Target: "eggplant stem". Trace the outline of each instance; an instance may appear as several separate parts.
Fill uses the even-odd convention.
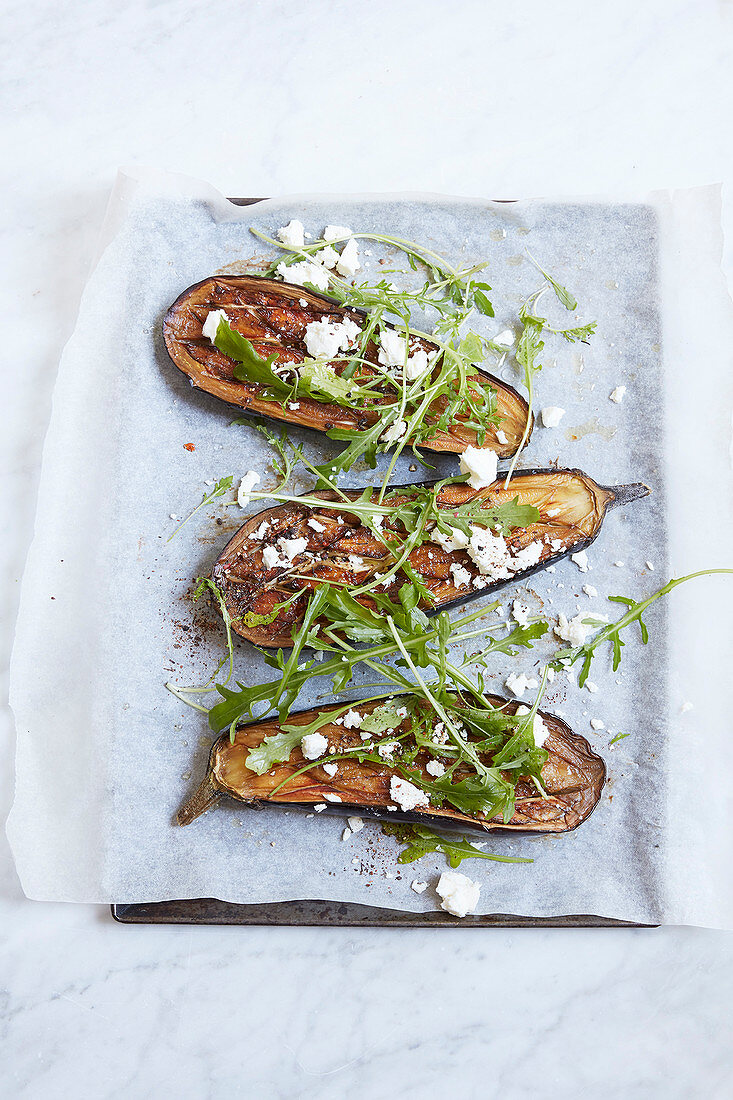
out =
[[[183,805],[177,813],[175,820],[178,825],[184,826],[189,824],[215,805],[221,796],[221,792],[214,785],[211,775],[207,774],[205,778],[197,790]]]
[[[613,507],[619,505],[625,505],[649,495],[651,491],[650,487],[643,483],[633,483],[626,485],[622,485],[603,487],[613,494],[613,499],[609,503],[609,507]]]

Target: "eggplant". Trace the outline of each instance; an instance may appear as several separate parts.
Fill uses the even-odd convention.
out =
[[[393,560],[387,549],[346,507],[317,509],[288,502],[252,515],[226,546],[213,567],[212,578],[221,591],[236,634],[263,647],[289,647],[292,643],[292,630],[300,625],[312,588],[329,581],[356,589],[378,572],[385,572]],[[427,612],[461,604],[525,578],[590,545],[598,535],[608,508],[644,497],[650,490],[643,484],[602,487],[580,470],[532,469],[515,474],[506,490],[503,479],[477,491],[462,483],[441,488],[437,501],[449,522],[451,509],[479,498],[491,506],[518,498],[520,504],[534,504],[540,512],[540,522],[513,531],[506,543],[513,554],[537,543],[541,548],[537,562],[504,579],[487,582],[465,550],[446,550],[436,543],[424,543],[410,554],[409,562],[432,595],[434,603],[421,603]],[[294,558],[292,566],[267,568],[263,560],[264,547],[274,545],[279,538],[308,540],[306,550]],[[390,585],[377,587],[394,598],[407,575],[399,571]],[[384,502],[396,505],[406,499],[407,485],[390,490]],[[450,567],[462,566],[470,575],[470,581],[459,588]],[[261,622],[299,591],[299,595],[266,624]],[[309,495],[332,501],[338,499],[332,491],[322,491]],[[357,597],[367,606],[374,606],[368,594]],[[363,490],[347,490],[345,494],[355,500]],[[401,530],[399,526],[385,521],[383,529]],[[253,622],[255,615],[261,625],[246,625]],[[319,531],[308,523],[314,519]]]
[[[238,381],[233,375],[234,361],[222,353],[201,332],[209,310],[224,309],[233,327],[251,342],[256,352],[265,358],[276,352],[280,363],[301,363],[307,356],[303,335],[308,324],[325,318],[334,321],[352,320],[362,328],[368,316],[364,311],[345,307],[326,296],[316,294],[300,286],[258,276],[215,275],[184,290],[166,313],[162,330],[167,349],[173,364],[190,378],[194,386],[228,402],[258,414],[322,432],[332,429],[365,430],[380,418],[379,408],[395,399],[386,395],[369,410],[356,411],[334,404],[325,404],[300,394],[295,406],[262,399],[263,385]],[[487,424],[482,446],[495,451],[501,457],[510,457],[518,450],[529,414],[527,401],[513,388],[487,372],[479,371],[479,384],[496,391],[496,410],[501,420],[497,425]],[[458,453],[477,443],[476,432],[463,427],[458,415],[446,431],[438,431],[422,446],[431,451]],[[432,342],[416,338],[410,342],[429,353],[438,350]],[[379,348],[372,340],[366,349],[365,358],[376,363]],[[436,421],[445,404],[445,398],[437,398],[429,416]],[[339,360],[333,361],[338,374]]]
[[[564,721],[551,713],[539,712],[549,732],[544,746],[549,755],[540,775],[548,797],[541,797],[534,783],[522,778],[517,781],[515,812],[509,822],[464,813],[446,804],[405,811],[395,808],[390,793],[390,779],[401,774],[391,764],[339,760],[336,775],[331,778],[318,763],[272,795],[272,791],[307,763],[299,748],[292,749],[288,761],[259,776],[247,767],[247,755],[266,738],[284,731],[274,717],[238,726],[232,743],[228,731],[213,744],[205,778],[196,792],[184,803],[175,820],[185,826],[226,796],[255,807],[275,805],[313,809],[313,805],[326,803],[326,812],[342,814],[349,811],[376,818],[416,821],[445,827],[456,826],[477,830],[536,834],[569,832],[585,821],[598,804],[606,777],[606,765],[584,738],[574,733]],[[327,723],[318,730],[336,753],[364,744],[358,732],[335,723]],[[288,725],[308,726],[319,715],[337,709],[343,711],[343,703],[289,715]],[[521,703],[487,695],[489,702],[513,715]],[[425,767],[431,756],[422,751],[412,766],[423,771],[426,781],[432,780]],[[380,700],[362,704],[356,701],[351,705],[363,716],[380,704]],[[410,720],[404,718],[401,726],[381,737],[401,734]]]

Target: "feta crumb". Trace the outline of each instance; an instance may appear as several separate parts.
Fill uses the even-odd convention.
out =
[[[682,713],[686,713],[693,709],[693,703],[689,701],[686,701],[681,704],[680,711]]]
[[[564,546],[563,539],[553,539],[550,544],[551,550],[554,552],[559,552]]]
[[[506,434],[503,430],[496,430],[495,434],[497,440],[500,444],[505,445],[508,443],[508,438]]]
[[[325,763],[323,766],[323,770],[329,778],[333,778],[337,774],[338,770],[338,765],[335,763]]]
[[[475,911],[479,900],[480,890],[480,884],[472,881],[468,876],[455,871],[442,872],[435,889],[442,899],[441,908],[451,914],[461,918]]]
[[[597,685],[593,682],[587,680],[585,684],[586,689],[591,693],[597,693],[599,689]]]
[[[584,644],[585,640],[592,629],[592,626],[583,622],[584,616],[581,614],[576,615],[570,620],[561,612],[558,618],[558,626],[554,628],[554,632],[561,640],[569,642],[571,646],[578,646]]]
[[[550,685],[554,682],[556,674],[555,670],[551,667],[548,667],[547,672],[547,681]]]
[[[453,577],[453,583],[455,587],[459,589],[468,586],[471,580],[472,574],[466,568],[459,564],[454,563],[450,567],[450,571]]]
[[[405,779],[392,775],[390,782],[390,796],[403,811],[409,811],[421,806],[425,807],[429,805],[429,800],[425,792]]]
[[[357,816],[352,816],[347,818],[348,825],[353,833],[357,833],[363,829],[365,824],[362,818]]]
[[[625,395],[627,387],[623,385],[619,385],[609,394],[609,400],[617,404],[621,404]]]
[[[335,794],[329,793],[325,793],[324,796],[327,802],[336,803],[341,803],[342,801],[341,797]]]
[[[326,290],[329,285],[329,276],[327,270],[321,265],[306,260],[298,263],[289,265],[284,262],[278,265],[276,269],[276,274],[285,281],[289,283],[302,286],[308,283],[320,290]]]
[[[386,430],[380,437],[380,442],[387,443],[397,442],[403,439],[407,431],[407,422],[401,419],[398,419],[386,429]]]
[[[285,560],[285,564],[291,564],[295,558],[305,550],[307,546],[307,539],[303,538],[292,539],[280,538],[277,544],[282,556]]]
[[[589,721],[591,726],[594,730],[601,730],[605,729],[605,725],[603,721],[599,719],[593,718]]]
[[[448,740],[448,735],[443,722],[439,722],[435,727],[432,734],[432,741],[438,744],[446,744]]]
[[[351,277],[360,269],[361,265],[358,256],[358,245],[356,240],[352,238],[347,242],[340,255],[337,265],[337,270],[340,275],[347,277]]]
[[[411,889],[416,893],[420,894],[424,892],[428,887],[428,883],[424,881],[417,880],[413,880],[411,884]]]
[[[237,502],[243,509],[249,505],[254,487],[261,479],[259,474],[254,471],[249,470],[241,479],[237,495]]]
[[[343,717],[343,724],[345,728],[351,729],[355,729],[361,726],[364,716],[354,709],[350,709]]]
[[[468,484],[476,490],[490,486],[496,479],[497,475],[497,453],[487,448],[479,448],[469,445],[460,456],[459,468],[462,474],[469,474]]]
[[[339,253],[330,245],[315,254],[315,260],[331,270],[335,268],[339,260]]]
[[[432,759],[425,765],[427,773],[435,777],[441,777],[445,772],[445,766],[440,760]]]
[[[582,590],[589,598],[593,598],[598,596],[598,591],[593,585],[587,584],[582,585]]]
[[[299,301],[300,306],[304,309],[307,308],[309,304],[307,300],[303,298],[300,298]]]
[[[586,550],[582,550],[570,555],[571,559],[578,567],[580,571],[584,573],[589,570],[589,564]]]
[[[551,732],[539,714],[535,714],[533,718],[533,729],[532,727],[533,738],[537,747],[542,747]],[[515,716],[520,717],[529,713],[529,708],[525,706],[521,706],[516,709]]]
[[[555,573],[556,571],[556,566],[554,565],[549,565],[551,566],[547,566],[546,571],[549,573]]]
[[[314,518],[309,518],[306,524],[318,533],[320,533],[326,530],[326,526]]]
[[[340,350],[345,350],[354,342],[360,331],[359,326],[349,319],[342,322],[333,322],[325,318],[308,323],[305,332],[305,343],[308,354],[313,358],[334,359]]]
[[[645,562],[646,566],[650,571],[654,571],[654,566],[652,562],[648,560]]]
[[[406,340],[393,329],[384,327],[380,329],[380,347],[378,355],[378,363],[388,367],[404,367],[408,352]]]
[[[297,411],[300,407],[300,402],[288,402],[287,405],[288,409],[292,411]]]
[[[312,733],[304,736],[301,741],[301,751],[304,758],[311,761],[317,759],[326,753],[328,746],[328,741],[326,737],[319,733]]]
[[[530,608],[520,600],[515,599],[512,604],[512,617],[517,623],[523,626],[528,626],[528,616],[530,612]]]
[[[501,536],[496,536],[486,529],[472,526],[472,532],[467,550],[469,556],[483,576],[488,576],[491,580],[508,579],[512,576],[512,571],[510,566],[511,558],[506,542]]]
[[[214,344],[216,335],[221,319],[229,323],[229,318],[224,310],[214,310],[209,312],[202,328],[202,335],[207,338]]]
[[[391,760],[395,752],[399,747],[399,742],[393,741],[385,742],[379,745],[377,749],[377,753],[382,759]]]
[[[542,544],[538,541],[533,541],[525,547],[517,552],[510,560],[510,567],[514,572],[527,569],[538,563],[542,553]]]
[[[620,560],[616,560],[618,561],[613,562],[613,566],[621,568],[624,567],[625,563]]]
[[[518,674],[512,673],[504,680],[504,685],[511,694],[518,698],[523,697],[525,692],[529,689],[534,689],[538,687],[538,681],[530,677],[523,673]]]
[[[304,237],[304,225],[298,220],[292,219],[287,226],[278,229],[277,234],[280,241],[287,247],[291,249],[295,249],[302,248],[305,242]]]
[[[331,242],[352,236],[352,230],[344,226],[332,225],[326,225],[322,238],[325,242]]]
[[[346,826],[342,833],[342,841],[346,841],[350,838],[352,834],[352,830]]]
[[[431,540],[437,542],[445,550],[449,553],[461,549],[465,549],[469,543],[469,536],[458,528],[451,528],[450,533],[446,533],[436,530]]]
[[[503,348],[510,348],[514,345],[515,339],[514,332],[510,329],[505,329],[495,336],[493,337],[491,342]]]
[[[560,407],[554,406],[546,406],[541,411],[541,415],[543,426],[549,428],[557,427],[565,414],[566,410]]]

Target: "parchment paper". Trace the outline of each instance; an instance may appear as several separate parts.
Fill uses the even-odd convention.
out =
[[[415,877],[435,883],[443,857],[403,867],[395,863],[396,848],[375,823],[343,843],[342,819],[274,809],[255,812],[229,801],[185,829],[171,824],[179,804],[201,779],[212,738],[203,716],[164,691],[164,681],[203,682],[224,653],[221,629],[213,613],[189,600],[194,576],[206,573],[244,514],[222,501],[203,510],[169,543],[166,539],[215,478],[256,469],[271,486],[270,451],[254,430],[230,424],[237,412],[191,387],[168,359],[161,337],[162,314],[184,288],[202,278],[268,253],[247,229],[252,224],[271,234],[295,216],[316,236],[329,222],[420,240],[461,264],[488,257],[497,320],[481,319],[487,334],[516,323],[518,305],[540,280],[526,249],[578,295],[578,319],[599,321],[591,347],[549,342],[537,389],[537,409],[552,403],[568,410],[558,429],[537,428],[520,464],[581,467],[602,484],[644,480],[654,489],[648,499],[611,513],[589,555],[592,571],[584,576],[570,560],[502,594],[505,609],[517,594],[549,616],[597,611],[618,617],[606,594],[649,595],[673,573],[731,563],[731,308],[721,271],[720,195],[717,187],[639,197],[502,203],[437,196],[298,196],[240,209],[197,180],[127,171],[112,197],[100,258],[86,288],[76,329],[62,357],[44,457],[35,536],[24,580],[12,669],[12,701],[18,728],[17,794],[7,827],[23,886],[31,898],[129,902],[210,896],[241,902],[323,897],[419,911],[436,907],[433,888],[418,896],[408,886]],[[729,781],[731,761],[729,703],[732,579],[705,577],[654,606],[647,616],[652,641],[643,649],[632,627],[618,674],[605,653],[593,666],[594,695],[558,677],[542,706],[559,711],[607,759],[610,782],[591,820],[565,838],[491,838],[491,851],[533,857],[534,864],[516,866],[474,861],[461,867],[482,884],[480,911],[539,915],[590,913],[637,921],[733,925]],[[260,656],[241,640],[236,646],[236,675],[248,682],[272,677]],[[496,660],[492,686],[501,691],[507,671],[534,669],[548,649]],[[312,433],[292,432],[316,461],[339,448]],[[323,679],[302,695],[302,707],[330,697]],[[396,472],[396,483],[417,479],[408,456]],[[368,272],[385,252],[361,247]],[[344,484],[361,485],[378,474],[356,470]],[[623,405],[608,400],[618,384],[628,386]],[[438,474],[454,472],[454,458],[437,462]],[[597,600],[582,594],[583,582],[599,589]],[[603,719],[605,730],[593,732],[590,718]]]

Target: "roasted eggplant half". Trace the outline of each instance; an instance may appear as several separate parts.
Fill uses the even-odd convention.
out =
[[[365,606],[375,606],[369,595],[358,591],[378,574],[385,574],[396,560],[389,548],[342,503],[335,509],[324,503],[338,499],[333,492],[325,491],[310,495],[324,501],[322,509],[290,502],[253,514],[230,541],[213,567],[212,578],[222,594],[235,631],[243,638],[264,647],[286,647],[292,644],[292,630],[300,624],[312,590],[325,582],[347,587]],[[409,554],[408,563],[433,598],[421,602],[427,612],[458,605],[527,577],[570,554],[583,550],[597,537],[608,508],[638,499],[650,492],[644,484],[603,487],[579,470],[534,469],[515,474],[507,489],[502,479],[479,491],[464,484],[447,485],[438,491],[437,506],[448,522],[466,504],[489,508],[517,499],[520,505],[534,505],[540,520],[512,531],[504,541],[492,544],[504,555],[504,565],[486,564],[480,545],[452,548],[451,542],[432,534]],[[406,571],[401,570],[373,589],[396,599],[400,586],[408,580]],[[402,486],[390,490],[383,502],[395,508],[409,499],[412,487]],[[402,522],[385,520],[381,530],[405,538]],[[301,548],[290,560],[277,550]],[[363,490],[353,490],[346,494],[355,501]]]
[[[257,354],[265,359],[275,354],[279,365],[298,364],[308,357],[304,338],[309,323],[325,320],[341,323],[348,320],[362,328],[368,316],[363,311],[344,307],[329,298],[295,285],[263,277],[219,275],[201,281],[183,292],[164,316],[163,335],[171,360],[200,389],[254,413],[323,432],[333,429],[364,430],[380,419],[380,408],[394,401],[394,396],[376,394],[370,407],[356,411],[337,404],[326,404],[299,394],[297,403],[264,399],[266,385],[236,380],[234,360],[219,351],[202,331],[209,312],[223,309],[233,329],[249,340]],[[487,423],[480,446],[493,450],[501,457],[511,457],[519,448],[528,416],[528,404],[516,390],[490,374],[479,370],[477,386],[495,391],[497,424]],[[420,446],[439,452],[461,453],[470,445],[477,445],[477,433],[465,425],[460,411],[444,430],[437,431]],[[437,423],[448,402],[443,395],[430,406],[427,423]],[[437,351],[435,343],[414,337],[410,346],[429,355]],[[377,364],[379,348],[372,339],[364,351],[364,359]],[[369,379],[379,375],[366,364],[359,368],[363,377]],[[343,357],[331,362],[338,375],[346,365]]]
[[[213,806],[224,795],[256,807],[269,804],[313,808],[315,804],[329,812],[357,811],[360,815],[482,830],[537,834],[569,832],[585,821],[599,802],[606,776],[605,764],[584,738],[574,733],[557,715],[539,711],[545,730],[544,748],[548,755],[540,773],[544,795],[531,780],[519,777],[514,790],[514,812],[510,819],[462,812],[446,802],[405,809],[396,804],[394,780],[401,781],[402,769],[386,760],[360,762],[355,756],[340,760],[336,766],[309,762],[299,746],[293,747],[287,760],[259,775],[248,767],[248,758],[267,738],[286,733],[274,717],[237,727],[233,742],[228,732],[213,744],[205,780],[177,814],[177,824],[185,825]],[[327,740],[329,755],[371,750],[359,729],[347,728],[341,719],[320,726],[319,733]],[[326,707],[290,715],[285,726],[308,728],[318,717],[333,711],[343,716],[344,705]],[[420,751],[410,762],[411,774],[421,773],[428,787],[435,774],[435,752]],[[488,695],[489,704],[513,716],[521,704]],[[388,738],[398,738],[407,732],[413,719],[406,717],[389,731]],[[352,704],[361,720],[381,704],[373,702]],[[430,710],[432,737],[438,737],[440,728]],[[375,735],[371,747],[384,741],[385,734]],[[463,776],[459,768],[452,778],[458,783]]]

